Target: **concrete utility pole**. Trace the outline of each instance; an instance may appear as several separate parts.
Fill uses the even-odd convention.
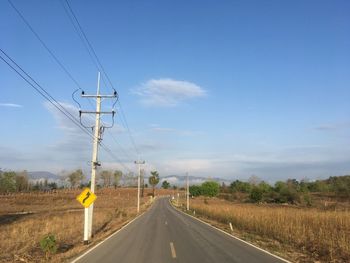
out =
[[[137,213],[139,213],[140,207],[140,189],[141,173],[141,164],[145,164],[145,161],[141,161],[139,160],[134,162],[136,163],[134,164],[138,164],[138,172],[139,170],[138,179],[138,184],[137,199]]]
[[[92,161],[91,172],[91,184],[90,189],[93,194],[95,191],[95,187],[96,175],[97,167],[101,165],[98,160],[98,146],[102,139],[102,134],[105,127],[100,127],[100,120],[102,114],[112,114],[113,119],[115,112],[114,110],[107,112],[101,112],[101,102],[102,98],[117,98],[117,94],[115,91],[113,95],[100,95],[100,72],[98,72],[97,91],[97,95],[86,95],[83,90],[81,97],[86,98],[96,98],[96,111],[79,111],[81,117],[82,114],[95,114],[96,118],[95,121],[95,125],[93,128],[94,132],[93,145]],[[92,235],[93,208],[93,203],[89,208],[85,208],[84,215],[84,244],[88,244],[89,239],[91,239]]]
[[[189,177],[188,173],[186,173],[187,177],[187,187],[186,191],[187,195],[187,212],[189,209]]]

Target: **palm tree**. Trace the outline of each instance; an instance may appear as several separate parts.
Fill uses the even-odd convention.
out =
[[[152,186],[153,190],[153,198],[155,194],[155,187],[159,182],[159,173],[156,171],[151,171],[151,176],[149,178],[149,182]]]

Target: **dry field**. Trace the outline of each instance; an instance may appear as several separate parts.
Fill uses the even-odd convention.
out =
[[[0,262],[45,262],[45,257],[40,248],[39,242],[43,237],[49,233],[54,234],[59,247],[57,253],[48,260],[51,262],[63,262],[68,260],[87,248],[82,244],[83,234],[83,207],[74,199],[82,190],[61,190],[54,193],[29,193],[6,195],[0,195]],[[116,189],[101,189],[96,191],[97,198],[94,204],[94,211],[93,232],[94,236],[92,245],[105,237],[117,229],[136,216],[137,189],[129,189],[120,188]],[[146,190],[145,197],[141,199],[141,211],[144,211],[150,204],[150,197],[146,195],[151,190]],[[158,190],[155,194],[164,194],[168,192],[163,190]]]
[[[312,208],[300,208],[288,206],[275,206],[232,203],[224,200],[196,198],[191,200],[190,208],[195,211],[196,215],[211,221],[213,223],[218,222],[220,227],[230,232],[228,223],[232,223],[234,230],[234,234],[250,242],[254,242],[261,247],[284,256],[295,262],[350,262],[350,212],[347,210],[339,210],[328,211]]]

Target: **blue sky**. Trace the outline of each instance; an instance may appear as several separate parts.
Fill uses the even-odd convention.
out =
[[[117,91],[133,137],[149,170],[156,169],[163,175],[190,173],[198,176],[247,179],[253,174],[267,181],[289,178],[319,178],[350,173],[350,150],[347,146],[350,140],[350,88],[350,33],[349,1],[99,1],[72,1],[70,3]],[[0,130],[0,167],[7,169],[47,170],[54,172],[78,168],[88,170],[91,153],[90,139],[84,135],[54,109],[1,61],[0,66],[0,109],[3,124]],[[29,1],[11,0],[43,40],[87,92],[94,93],[96,88],[97,71],[68,18],[60,1]],[[72,113],[77,114],[76,106],[70,97],[76,86],[54,61],[7,2],[1,0],[0,5],[0,46]],[[134,170],[133,162],[137,155],[119,113],[114,128],[104,135],[104,141],[125,165]],[[102,151],[100,157],[103,168],[119,168],[119,164]],[[111,88],[102,83],[102,93],[111,92]],[[106,110],[111,108],[111,102],[105,101],[103,105]],[[82,101],[85,108],[92,108],[88,102]]]

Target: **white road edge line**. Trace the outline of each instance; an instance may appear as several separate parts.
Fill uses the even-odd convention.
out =
[[[125,228],[130,224],[142,216],[147,212],[150,210],[148,209],[130,221],[115,232],[99,243],[94,246],[78,257],[74,259],[71,263],[75,263],[76,262],[96,248],[106,241],[111,238]],[[153,207],[153,203],[154,203],[153,201],[152,205]]]
[[[270,255],[287,263],[292,263],[292,262],[278,256],[268,251],[254,245],[233,235],[229,233],[206,222],[201,220],[198,218],[188,214],[174,207],[169,198],[169,202],[173,208],[174,209],[196,220],[213,228],[231,237],[244,243],[257,249]]]
[[[170,242],[170,246],[171,250],[172,258],[176,258],[176,253],[175,248],[173,242]]]

